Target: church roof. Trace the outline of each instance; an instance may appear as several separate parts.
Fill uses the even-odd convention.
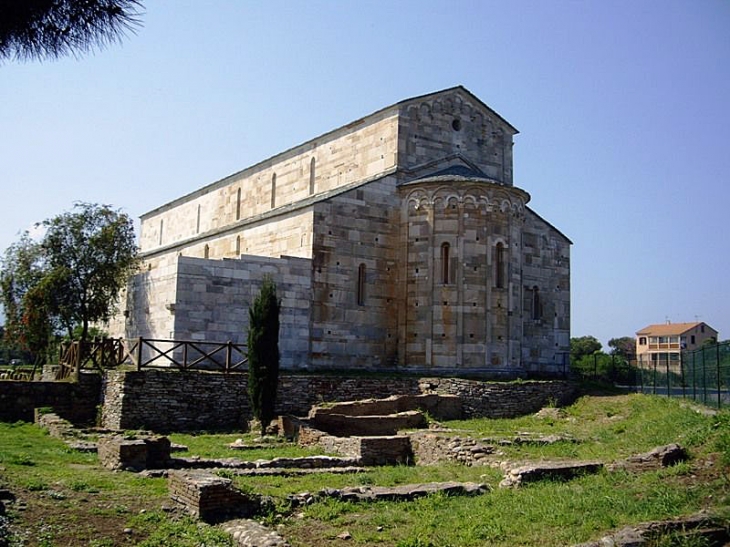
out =
[[[402,108],[412,103],[418,102],[460,92],[465,94],[482,108],[486,110],[497,118],[516,134],[519,131],[495,111],[488,106],[461,84],[447,89],[403,100],[378,110],[370,114],[325,133],[315,137],[295,146],[204,186],[171,201],[141,215],[142,219],[206,193],[229,184],[248,172],[254,172],[277,162],[289,155],[294,155],[316,143],[349,131],[355,127],[359,127],[368,122],[374,122],[385,117],[396,113]]]

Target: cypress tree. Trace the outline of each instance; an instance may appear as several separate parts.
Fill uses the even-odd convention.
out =
[[[278,349],[280,303],[276,294],[276,286],[270,276],[265,276],[260,293],[249,310],[248,351],[248,391],[253,415],[261,424],[261,436],[265,434],[266,427],[275,416],[274,412],[278,382],[279,362],[279,347]]]

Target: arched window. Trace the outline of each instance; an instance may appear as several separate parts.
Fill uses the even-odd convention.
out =
[[[495,247],[495,286],[498,288],[505,288],[505,251],[504,244],[500,242]]]
[[[532,293],[532,320],[538,320],[542,317],[541,308],[541,304],[540,300],[539,289],[537,286],[533,286]]]
[[[207,243],[204,248],[204,258],[207,259],[209,258],[209,246]]]
[[[449,274],[450,268],[450,245],[448,242],[444,242],[441,246],[441,275],[443,284],[450,284],[450,278]]]
[[[237,257],[240,256],[241,244],[241,239],[240,235],[236,237],[235,249],[235,253]]]
[[[236,220],[240,220],[241,216],[241,190],[240,187],[237,191],[236,202]]]
[[[273,175],[272,173],[271,186],[271,209],[275,208],[276,200],[276,173],[274,173]]]
[[[201,205],[198,205],[197,209],[196,226],[196,233],[200,232],[201,212]]]
[[[310,195],[314,194],[315,190],[315,173],[316,161],[313,156],[310,161],[309,185],[309,193]]]
[[[158,244],[161,245],[162,245],[163,238],[163,234],[164,220],[161,219],[160,221],[159,232],[159,240]]]
[[[365,304],[365,297],[366,275],[366,267],[364,263],[361,263],[358,268],[357,287],[357,304],[361,306]]]

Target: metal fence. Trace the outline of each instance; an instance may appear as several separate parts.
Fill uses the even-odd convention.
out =
[[[571,373],[586,380],[596,380],[607,381],[626,389],[644,393],[687,398],[717,408],[730,407],[730,340],[716,344],[706,345],[692,351],[686,350],[677,355],[666,353],[664,359],[659,358],[646,361],[637,360],[635,356],[624,357],[599,353],[585,357],[579,361],[571,363]]]
[[[706,345],[691,351],[683,351],[678,360],[653,361],[649,363],[639,363],[637,370],[637,391],[692,399],[708,406],[720,408],[730,406],[730,340],[716,344]]]

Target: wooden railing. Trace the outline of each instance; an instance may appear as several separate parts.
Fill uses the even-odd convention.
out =
[[[209,370],[228,372],[246,372],[248,360],[246,345],[230,342],[214,342],[187,340],[153,339],[140,337],[135,339],[104,339],[83,343],[73,342],[65,347],[59,360],[60,368],[56,379],[65,379],[85,368],[96,368],[100,370],[115,368],[121,365],[128,365],[139,371],[144,369]]]

